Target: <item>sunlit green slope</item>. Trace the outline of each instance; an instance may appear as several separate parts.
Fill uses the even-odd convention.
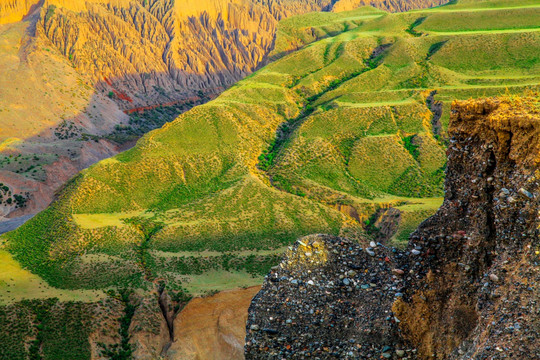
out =
[[[263,274],[275,261],[275,253],[301,235],[319,233],[375,236],[375,212],[392,205],[401,211],[400,220],[390,241],[399,241],[438,207],[442,193],[446,140],[445,134],[451,100],[505,93],[518,93],[537,88],[540,81],[540,1],[459,1],[454,4],[428,10],[391,14],[368,8],[337,14],[310,14],[283,21],[273,58],[277,60],[239,83],[208,104],[194,108],[171,123],[144,136],[133,149],[99,163],[77,176],[61,193],[54,204],[18,230],[5,236],[8,250],[24,265],[55,286],[69,288],[101,288],[117,285],[145,286],[148,280],[165,279],[173,286],[200,289],[200,283],[213,287],[224,278],[212,276],[226,269],[238,276],[233,284],[249,283],[249,274]]]

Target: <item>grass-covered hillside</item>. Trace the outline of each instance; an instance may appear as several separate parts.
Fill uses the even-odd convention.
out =
[[[451,100],[508,93],[521,93],[540,84],[540,1],[501,1],[458,1],[443,7],[397,14],[366,8],[344,13],[309,14],[284,21],[273,54],[277,60],[224,92],[221,96],[180,116],[177,120],[143,137],[133,149],[91,167],[72,180],[60,194],[56,202],[21,228],[5,236],[7,250],[23,265],[53,286],[70,289],[99,289],[120,285],[144,286],[151,281],[164,278],[171,287],[185,287],[193,293],[253,283],[252,274],[262,274],[277,263],[278,252],[299,236],[314,233],[345,234],[358,237],[383,235],[398,243],[439,206],[444,175],[446,135]],[[289,53],[291,44],[301,49]],[[387,211],[390,206],[400,211]]]

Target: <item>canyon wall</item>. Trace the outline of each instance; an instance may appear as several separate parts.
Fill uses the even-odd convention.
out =
[[[3,24],[15,22],[23,20],[32,10],[33,8],[37,6],[41,3],[43,3],[43,0],[2,0],[0,3],[0,25]]]

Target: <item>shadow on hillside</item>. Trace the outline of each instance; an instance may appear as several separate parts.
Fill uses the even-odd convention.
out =
[[[17,195],[21,201],[8,204],[5,197],[0,204],[0,219],[8,220],[0,229],[0,233],[13,230],[34,214],[46,208],[54,199],[56,195],[69,180],[80,171],[103,159],[113,156],[132,147],[141,136],[175,119],[181,114],[216,97],[233,83],[225,83],[217,87],[209,87],[204,90],[195,90],[179,86],[168,88],[161,87],[162,79],[168,77],[169,73],[136,73],[123,77],[103,79],[93,86],[93,92],[84,110],[73,116],[63,119],[59,117],[55,123],[36,135],[27,137],[21,136],[21,142],[0,151],[0,182],[10,187],[10,197]],[[228,79],[222,74],[211,74],[221,80]],[[35,108],[36,118],[40,118],[40,108]],[[34,21],[30,18],[26,21]]]
[[[8,221],[1,222],[0,233],[13,230],[29,218],[28,215],[34,214],[46,208],[53,200],[56,194],[68,180],[82,170],[101,160],[131,148],[141,136],[150,131],[159,128],[193,107],[204,103],[216,97],[224,88],[196,92],[188,91],[166,92],[154,89],[150,92],[135,93],[135,87],[129,85],[132,79],[116,78],[102,81],[95,85],[93,92],[84,110],[76,115],[65,119],[58,118],[56,123],[36,135],[21,139],[19,143],[6,147],[0,154],[0,182],[10,188],[0,201],[0,217]],[[36,109],[36,118],[39,118],[39,109]],[[146,74],[136,74],[143,79]]]

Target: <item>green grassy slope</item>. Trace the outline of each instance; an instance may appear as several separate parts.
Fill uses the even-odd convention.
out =
[[[402,211],[402,221],[393,240],[402,242],[413,227],[436,210],[441,197],[445,158],[445,132],[451,100],[505,93],[520,93],[540,84],[540,34],[535,27],[540,1],[525,1],[526,10],[503,1],[457,3],[453,5],[401,14],[389,14],[366,8],[338,14],[310,14],[285,21],[276,45],[277,60],[229,89],[212,102],[192,109],[173,122],[144,136],[133,149],[90,167],[68,184],[55,203],[21,228],[5,236],[7,248],[19,262],[56,287],[75,289],[130,285],[144,287],[154,280],[166,279],[172,288],[207,289],[228,277],[217,276],[223,269],[234,275],[234,285],[251,283],[276,262],[276,254],[267,250],[283,248],[299,236],[319,232],[360,236],[376,209],[393,205]],[[314,20],[322,35],[304,36],[307,24]],[[310,43],[297,51],[284,55],[295,40],[300,45]],[[211,255],[198,256],[204,250],[212,251]]]

